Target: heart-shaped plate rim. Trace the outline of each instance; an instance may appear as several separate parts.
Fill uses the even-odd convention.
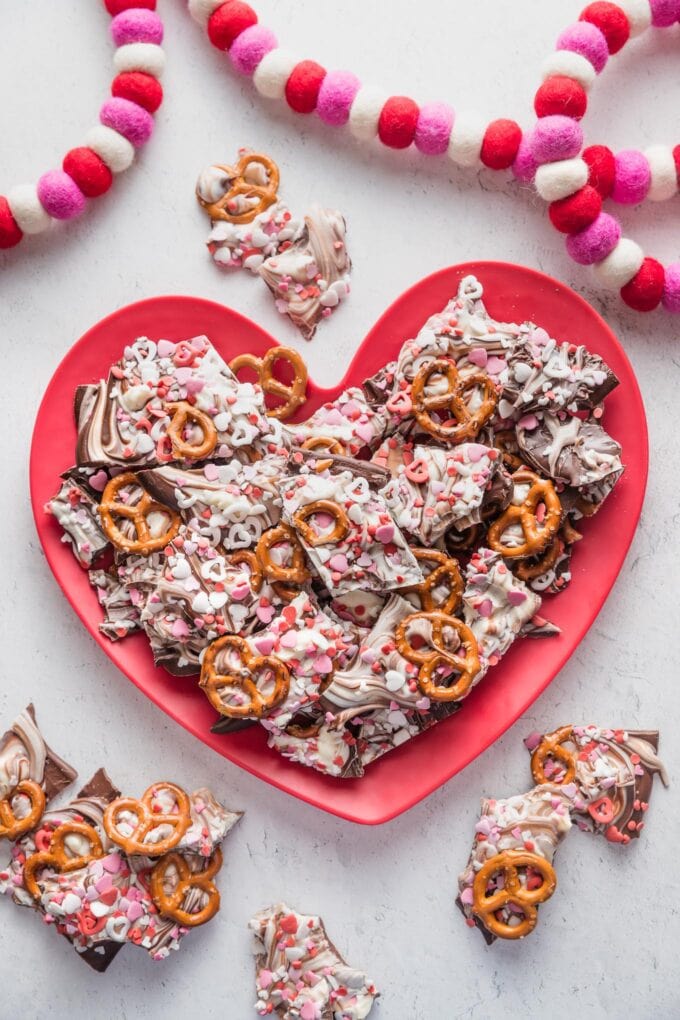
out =
[[[36,418],[30,458],[31,499],[38,532],[49,565],[77,615],[114,664],[166,713],[217,752],[263,780],[319,808],[354,822],[379,825],[402,813],[429,795],[493,743],[537,698],[569,658],[596,617],[618,575],[635,531],[644,498],[648,463],[647,429],[643,402],[631,364],[612,331],[590,305],[564,285],[537,271],[510,264],[484,261],[452,266],[425,278],[402,294],[374,324],[354,357],[344,378],[330,391],[310,383],[304,416],[349,385],[361,381],[395,356],[404,340],[415,335],[429,316],[443,308],[463,276],[474,272],[484,285],[484,299],[491,316],[506,321],[534,321],[558,339],[568,339],[602,355],[621,382],[606,402],[605,426],[622,444],[626,473],[600,513],[584,525],[585,539],[574,552],[572,585],[556,598],[546,598],[542,613],[563,628],[559,638],[520,640],[474,691],[459,713],[382,758],[359,780],[332,779],[290,762],[266,746],[266,731],[258,727],[227,736],[210,733],[215,715],[193,679],[179,679],[154,666],[147,639],[140,633],[113,644],[98,631],[102,612],[86,575],[60,537],[58,523],[42,509],[58,487],[58,474],[72,465],[76,434],[72,412],[75,385],[100,378],[120,355],[124,345],[139,335],[177,340],[205,333],[228,360],[246,348],[258,355],[277,342],[256,324],[226,307],[198,298],[170,296],[146,299],[116,311],[90,329],[66,354],[48,385]]]

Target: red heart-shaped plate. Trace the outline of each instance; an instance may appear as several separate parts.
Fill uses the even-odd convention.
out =
[[[626,473],[600,513],[584,525],[585,539],[574,552],[572,585],[563,593],[544,602],[544,614],[563,629],[560,638],[519,641],[467,700],[461,712],[381,759],[359,780],[335,780],[290,763],[266,746],[266,732],[259,727],[231,735],[210,734],[215,714],[193,679],[179,679],[155,667],[146,638],[139,634],[113,644],[98,631],[102,612],[86,575],[61,539],[58,523],[42,509],[58,487],[59,473],[73,464],[76,435],[72,411],[75,386],[101,378],[126,344],[141,335],[175,341],[205,333],[227,361],[244,350],[260,354],[277,342],[255,324],[230,309],[202,299],[174,296],[148,299],[115,312],[88,331],[69,351],[51,380],[40,407],[33,436],[30,469],[31,496],[39,536],[52,571],[77,614],[100,646],[121,671],[174,719],[215,750],[262,779],[314,805],[352,821],[375,824],[389,820],[426,797],[495,741],[544,690],[589,629],[616,579],[633,536],[642,505],[647,475],[647,431],[643,404],[632,367],[611,329],[583,299],[560,283],[533,270],[501,263],[479,262],[444,269],[411,287],[388,309],[365,338],[342,381],[331,391],[311,384],[304,416],[351,384],[357,384],[395,356],[404,340],[415,335],[428,316],[444,307],[465,274],[476,273],[483,285],[489,314],[504,321],[532,320],[559,339],[582,343],[605,359],[621,382],[606,403],[606,429],[622,443]]]

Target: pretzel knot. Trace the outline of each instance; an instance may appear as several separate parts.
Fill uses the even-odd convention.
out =
[[[84,868],[93,860],[104,856],[104,850],[98,832],[90,824],[75,822],[65,822],[57,827],[51,836],[48,850],[35,853],[28,857],[23,866],[23,884],[32,897],[37,900],[41,895],[37,875],[43,869],[49,867],[60,873],[64,874]],[[83,854],[69,853],[66,841],[70,837],[81,837],[89,842],[89,852]]]
[[[422,548],[411,548],[412,553],[420,564],[436,564],[424,581],[401,589],[404,594],[412,593],[418,596],[421,610],[428,613],[439,611],[449,616],[456,611],[462,599],[464,586],[457,560],[436,549]],[[435,590],[441,587],[446,587],[448,594],[443,600],[436,601]]]
[[[333,501],[321,499],[308,504],[298,509],[293,516],[293,524],[309,547],[316,547],[341,542],[347,536],[350,526],[347,514],[343,507]],[[320,533],[315,530],[309,522],[309,518],[313,517],[318,514],[325,514],[331,517],[333,521],[332,530],[323,529]]]
[[[177,459],[186,460],[200,460],[209,456],[213,451],[217,443],[218,434],[212,418],[207,414],[197,409],[186,401],[164,404],[164,410],[171,415],[171,420],[166,430],[167,435],[170,439],[173,453]],[[192,422],[202,431],[203,439],[198,443],[189,442],[184,439],[183,434],[187,422]]]
[[[505,850],[487,861],[476,875],[473,884],[473,913],[491,933],[505,939],[517,939],[525,937],[535,928],[538,919],[537,905],[548,900],[553,895],[557,883],[555,871],[548,861],[536,854],[514,850]],[[523,915],[522,919],[513,924],[503,921],[496,913],[508,904],[519,907]],[[543,879],[537,888],[528,888],[528,872],[525,880],[527,884],[522,883],[519,869],[530,869]],[[487,892],[488,883],[500,873],[503,877],[503,887]]]
[[[512,504],[490,525],[487,536],[487,544],[493,550],[500,553],[504,558],[525,558],[539,555],[547,548],[556,536],[560,526],[562,517],[561,503],[552,482],[542,479],[538,475],[526,468],[520,468],[511,476],[515,486],[529,486],[528,491],[521,505]],[[504,541],[503,537],[506,531],[515,525],[521,527],[523,541],[514,538]],[[537,510],[542,504],[544,512],[540,521],[537,515]]]
[[[461,378],[454,363],[443,359],[437,359],[419,370],[413,381],[411,395],[414,416],[421,427],[431,435],[443,442],[460,443],[474,439],[495,410],[499,397],[497,388],[489,377],[479,372]],[[442,377],[446,383],[446,389],[441,392],[425,392],[434,376]],[[467,394],[475,390],[481,390],[481,403],[475,411],[470,410]],[[436,421],[432,416],[433,411],[439,416]]]
[[[107,483],[98,508],[102,527],[107,537],[117,549],[147,556],[152,552],[164,548],[178,533],[181,522],[179,514],[155,500],[143,488],[136,475],[130,471],[117,476]],[[153,537],[148,519],[153,512],[163,514],[169,521],[167,529]],[[136,502],[126,502],[118,498],[122,489],[130,485],[138,487],[142,494]],[[135,537],[129,537],[116,522],[116,518],[122,518],[131,522],[134,527]]]
[[[262,358],[246,353],[239,355],[229,363],[229,368],[236,375],[245,368],[251,369],[258,377],[259,384],[266,395],[274,396],[284,402],[267,410],[267,415],[283,421],[291,417],[306,400],[306,392],[308,375],[306,367],[300,354],[293,349],[281,346],[269,348]],[[285,361],[292,365],[293,377],[291,383],[284,383],[274,375],[274,367],[277,361]]]
[[[192,872],[184,857],[176,853],[167,854],[155,865],[150,878],[150,892],[154,903],[163,917],[170,918],[187,927],[195,927],[205,923],[212,919],[220,908],[220,894],[212,880],[222,867],[223,859],[221,850],[217,848],[203,871]],[[172,867],[176,876],[174,883],[169,873]],[[194,895],[194,890],[204,894],[204,896]],[[203,899],[203,906],[198,906]],[[187,907],[183,905],[188,900]]]
[[[476,638],[470,628],[459,619],[440,611],[414,613],[404,618],[396,627],[395,642],[398,650],[403,658],[419,667],[417,682],[422,693],[433,701],[450,702],[461,700],[468,692],[481,668]],[[411,628],[421,624],[428,625],[431,632],[429,640],[423,638],[423,647],[414,647],[408,635]],[[453,653],[445,645],[444,632],[446,628],[455,631],[464,650],[464,656]],[[448,681],[452,670],[460,676],[453,684]],[[435,675],[443,672],[442,682],[438,683]]]
[[[272,585],[277,594],[284,600],[290,600],[298,594],[298,590],[309,580],[310,574],[306,566],[306,559],[304,551],[293,528],[286,524],[281,524],[264,532],[257,543],[255,553],[263,575]],[[290,564],[286,566],[273,560],[272,555],[273,548],[286,543],[290,548]]]
[[[149,857],[158,857],[175,848],[191,825],[191,803],[186,792],[173,783],[161,782],[147,789],[139,800],[132,798],[118,798],[108,805],[104,813],[103,826],[110,839],[124,850],[128,856],[137,854]],[[166,792],[170,794],[177,811],[162,811],[157,803],[159,795]],[[136,821],[129,821],[132,815]],[[122,825],[129,833],[122,831]]]
[[[242,549],[232,553],[227,557],[230,563],[236,566],[244,564],[247,566],[249,573],[249,584],[251,589],[255,594],[259,593],[264,582],[263,572],[256,553],[251,550]]]
[[[0,800],[0,838],[15,839],[36,827],[44,812],[46,801],[45,793],[39,784],[31,780],[25,780],[18,783],[5,798]],[[18,796],[29,800],[29,809],[22,817],[18,818],[12,803]]]
[[[208,202],[197,189],[196,195],[199,202],[213,220],[222,220],[236,224],[244,224],[252,222],[256,217],[276,202],[279,183],[279,170],[275,162],[267,155],[252,153],[244,153],[234,167],[216,164],[217,168],[225,173],[230,182],[230,189],[215,202]],[[265,184],[258,184],[255,175],[248,169],[257,167],[264,171]]]
[[[562,745],[573,738],[573,726],[567,725],[549,734],[544,735],[540,743],[533,752],[531,758],[531,771],[536,784],[554,783],[558,782],[553,778],[549,778],[545,772],[545,763],[548,758],[561,762],[565,768],[564,776],[559,780],[559,784],[567,784],[573,781],[576,775],[576,758],[574,754]]]
[[[199,684],[213,707],[224,717],[260,719],[282,703],[288,695],[290,684],[290,674],[286,665],[275,656],[259,656],[254,654],[245,640],[236,635],[228,634],[211,643],[204,653]],[[265,682],[269,690],[262,691],[253,676],[266,671],[268,676]],[[226,652],[227,665],[224,670],[218,667],[217,657]],[[232,700],[238,691],[238,701]],[[230,700],[225,701],[225,693]],[[238,661],[232,665],[233,658]]]
[[[553,568],[564,551],[565,547],[563,541],[557,535],[544,552],[535,562],[523,561],[517,566],[516,573],[520,580],[526,581],[530,581],[540,577]]]

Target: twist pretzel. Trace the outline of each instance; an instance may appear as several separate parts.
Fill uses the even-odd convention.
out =
[[[48,850],[32,854],[25,862],[23,868],[23,883],[26,889],[34,899],[39,900],[41,893],[38,883],[37,873],[45,868],[50,867],[60,873],[65,874],[84,868],[93,860],[104,856],[104,850],[98,832],[90,824],[75,822],[66,822],[57,827],[51,836]],[[90,847],[89,853],[82,855],[68,856],[65,840],[70,836],[81,836],[88,840]]]
[[[444,553],[435,549],[423,548],[411,548],[413,555],[421,563],[436,564],[424,581],[401,589],[405,593],[418,594],[421,610],[428,613],[439,611],[448,615],[454,613],[460,604],[463,595],[464,585],[457,561]],[[447,585],[449,593],[443,602],[435,603],[434,589],[445,584]]]
[[[31,780],[25,780],[18,783],[8,795],[0,801],[0,838],[15,840],[20,836],[32,830],[41,819],[45,809],[46,801],[45,793],[39,784]],[[30,805],[28,813],[23,818],[17,818],[12,805],[13,800],[19,796],[29,799]]]
[[[104,814],[103,826],[110,839],[124,850],[128,856],[137,854],[149,857],[159,857],[175,847],[191,825],[191,805],[188,795],[177,785],[167,782],[161,782],[147,789],[139,800],[132,798],[118,798],[108,805]],[[177,806],[177,812],[165,812],[155,809],[154,802],[160,791],[167,791],[171,793]],[[126,812],[133,814],[137,820],[133,830],[129,836],[122,835],[119,829],[121,815]],[[169,827],[172,831],[165,837],[158,840],[146,841],[146,837],[155,830],[162,827]]]
[[[517,939],[525,937],[535,928],[538,919],[537,905],[548,900],[553,895],[557,883],[555,871],[548,861],[536,854],[514,850],[505,850],[487,861],[476,875],[473,884],[473,911],[490,933],[505,939]],[[498,918],[495,914],[508,904],[512,904],[520,908],[524,914],[522,920],[512,925]],[[542,877],[542,883],[537,889],[530,889],[521,884],[519,868],[530,868]],[[496,875],[503,873],[504,887],[487,894],[487,883]]]
[[[234,718],[245,718],[260,719],[283,702],[288,694],[290,683],[290,674],[286,665],[275,656],[259,656],[254,654],[245,640],[232,633],[217,639],[208,646],[204,654],[199,684],[213,707],[223,716]],[[236,651],[243,667],[227,673],[221,672],[216,665],[216,657],[225,650]],[[267,696],[259,690],[252,674],[268,669],[272,674],[273,690]],[[225,688],[242,690],[249,700],[240,705],[225,705],[220,694]]]
[[[562,745],[573,738],[573,726],[567,725],[549,734],[544,735],[540,743],[533,752],[531,758],[531,771],[536,784],[556,783],[556,780],[547,777],[544,768],[546,759],[551,758],[562,763],[566,767],[564,776],[558,783],[567,784],[573,781],[576,775],[576,758],[574,754]]]
[[[404,659],[420,667],[416,681],[422,693],[433,701],[450,702],[461,700],[468,692],[481,668],[476,638],[470,628],[460,620],[441,611],[413,613],[401,621],[396,628],[395,641],[398,650]],[[408,637],[408,630],[417,620],[431,624],[431,645],[415,649]],[[451,628],[457,633],[465,652],[464,657],[451,652],[444,645],[443,628]],[[443,664],[452,667],[461,675],[453,685],[438,684],[434,678],[435,671]]]
[[[316,436],[307,438],[301,445],[301,448],[310,451],[322,450],[324,452],[335,455],[345,455],[346,451],[345,445],[337,439],[329,436]]]
[[[487,545],[493,550],[500,553],[504,558],[525,558],[538,555],[543,552],[556,536],[561,523],[562,513],[561,503],[552,482],[541,478],[529,469],[521,468],[512,475],[514,485],[530,485],[529,490],[524,501],[520,506],[512,504],[490,525],[487,536]],[[508,545],[503,542],[503,535],[508,528],[516,524],[520,525],[525,541],[517,545]],[[536,514],[539,504],[545,504],[545,515],[540,527]]]
[[[349,530],[349,520],[343,507],[331,500],[317,500],[298,509],[293,516],[293,524],[306,543],[311,547],[340,543],[346,537]],[[334,518],[334,525],[330,532],[318,536],[308,522],[309,518],[320,513],[325,513]]]
[[[178,533],[181,522],[180,515],[155,500],[142,487],[134,473],[128,472],[117,476],[108,482],[99,505],[99,513],[102,527],[107,537],[116,548],[127,552],[148,555],[152,552],[165,547]],[[160,536],[152,537],[147,518],[154,511],[165,513],[171,519],[167,529]],[[117,498],[120,491],[127,485],[135,485],[142,489],[142,495],[136,503],[127,503]],[[115,517],[121,517],[131,521],[134,526],[136,537],[132,539],[123,533],[115,521]]]
[[[200,460],[209,456],[213,451],[217,443],[218,434],[212,418],[207,414],[197,409],[185,401],[164,404],[164,408],[171,416],[171,420],[166,430],[166,434],[170,439],[175,457],[184,460]],[[203,434],[203,441],[197,444],[185,442],[182,433],[188,420],[197,424]]]
[[[306,560],[304,551],[293,528],[286,524],[280,524],[263,533],[257,544],[255,552],[263,574],[266,579],[273,583],[278,594],[277,585],[285,586],[281,589],[282,597],[292,596],[291,591],[285,587],[289,585],[299,588],[309,580],[310,575],[306,565]],[[284,543],[289,544],[291,551],[291,562],[289,567],[274,562],[271,556],[271,551],[275,546]]]
[[[199,202],[213,220],[222,220],[236,224],[249,223],[277,201],[277,192],[279,184],[279,172],[278,167],[271,158],[265,155],[253,153],[244,153],[234,167],[216,164],[217,168],[224,171],[231,183],[229,191],[215,202],[210,202],[203,198],[197,188],[196,194]],[[247,169],[250,164],[259,164],[265,169],[268,181],[267,185],[258,185],[247,180],[245,176]],[[258,200],[239,212],[240,204],[238,198]]]
[[[442,358],[422,367],[413,380],[411,396],[414,416],[421,427],[431,435],[443,442],[460,443],[474,439],[495,410],[499,398],[496,386],[489,377],[479,372],[462,378],[453,363]],[[425,391],[430,379],[436,375],[446,378],[447,387],[446,392],[428,395]],[[477,411],[471,412],[465,399],[466,393],[479,387],[483,391],[482,402]],[[435,421],[432,417],[433,412],[448,412],[456,424]]]
[[[254,593],[259,593],[264,582],[264,578],[261,566],[255,552],[251,550],[242,549],[230,554],[227,558],[232,565],[246,564],[250,571],[249,582],[251,588]]]
[[[447,532],[445,538],[445,542],[448,549],[456,553],[461,552],[466,552],[476,547],[481,544],[484,529],[482,525],[478,523],[461,532],[457,532],[454,528],[450,528]]]
[[[257,374],[259,383],[264,393],[281,399],[283,404],[266,410],[267,415],[284,421],[291,417],[306,400],[307,370],[301,355],[293,349],[281,346],[269,348],[262,358],[246,353],[239,355],[229,363],[229,367],[236,376],[243,368],[249,368]],[[292,365],[294,372],[292,382],[288,385],[274,376],[274,365],[278,360],[287,361]]]
[[[167,854],[155,865],[150,878],[150,892],[154,903],[163,917],[170,918],[187,927],[194,927],[204,924],[213,918],[220,908],[220,894],[212,880],[222,867],[223,859],[221,850],[217,847],[205,870],[198,872],[192,872],[185,858],[176,853]],[[183,908],[184,899],[195,889],[206,894],[207,900],[201,909],[193,911]],[[173,890],[167,893],[165,884],[167,873],[171,866],[176,869],[177,882]]]
[[[564,551],[564,544],[560,538],[556,536],[546,550],[539,558],[536,562],[523,561],[517,566],[516,574],[522,581],[531,581],[541,576],[553,568]]]

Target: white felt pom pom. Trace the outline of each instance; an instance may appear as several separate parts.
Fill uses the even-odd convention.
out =
[[[448,148],[448,157],[460,167],[472,167],[480,164],[480,155],[485,133],[488,125],[480,115],[466,113],[456,114]]]
[[[36,185],[25,184],[13,187],[7,194],[7,200],[13,216],[17,224],[24,234],[37,234],[42,232],[50,226],[52,219],[42,206],[38,197]]]
[[[192,18],[201,25],[206,26],[211,15],[220,5],[221,7],[226,0],[188,0],[188,6],[189,12]]]
[[[262,96],[272,99],[282,99],[285,94],[286,84],[294,68],[299,62],[299,58],[286,50],[277,48],[266,54],[259,64],[253,76],[253,81],[256,89]]]
[[[635,37],[641,34],[650,27],[652,20],[651,6],[649,0],[617,0],[617,4],[625,13],[630,25],[631,37]]]
[[[383,107],[389,97],[384,91],[369,86],[360,88],[353,101],[350,113],[349,122],[350,130],[355,137],[362,140],[370,140],[377,135],[380,115]]]
[[[589,175],[589,167],[582,158],[573,158],[542,165],[538,168],[535,178],[535,187],[541,197],[548,202],[556,201],[567,197],[575,193],[587,183]]]
[[[121,46],[117,49],[114,56],[114,65],[118,73],[133,71],[139,71],[147,73],[157,78],[161,77],[165,67],[166,58],[163,49],[159,46],[149,43],[132,43]]]
[[[668,146],[662,145],[656,145],[650,147],[643,152],[649,164],[651,173],[651,183],[646,197],[653,201],[664,201],[674,196],[678,190],[677,171],[672,149]]]
[[[628,238],[621,238],[614,249],[601,261],[593,266],[593,272],[600,285],[607,289],[618,290],[627,284],[636,275],[642,264],[644,257],[644,253],[640,246]]]
[[[97,125],[89,131],[85,139],[85,144],[93,150],[103,161],[113,173],[119,173],[125,170],[132,164],[135,154],[134,146],[124,137],[114,130],[103,125]]]
[[[551,54],[544,63],[542,69],[542,76],[543,80],[553,76],[564,76],[579,82],[586,91],[590,89],[596,77],[595,69],[588,59],[577,53],[565,50],[560,50]]]

